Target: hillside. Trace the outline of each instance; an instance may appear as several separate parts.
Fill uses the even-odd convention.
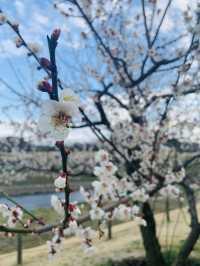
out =
[[[11,195],[27,194],[39,192],[45,193],[53,191],[53,181],[61,169],[61,163],[60,156],[56,148],[56,147],[48,145],[40,145],[26,141],[22,138],[12,137],[0,138],[0,191],[6,191]],[[75,143],[70,145],[69,169],[71,172],[73,188],[76,189],[81,185],[88,186],[89,182],[94,179],[93,175],[94,161],[94,154],[97,149],[98,143],[87,143],[83,144],[79,143]],[[175,147],[179,154],[183,160],[197,153],[200,149],[198,144],[181,144],[174,140],[172,140],[166,145]],[[199,174],[198,168],[199,162],[197,159],[194,163],[195,167],[191,167],[190,175],[198,178]]]
[[[125,257],[141,256],[144,254],[139,232],[139,229],[134,222],[129,222],[120,224],[113,227],[113,239],[109,241],[105,239],[101,240],[97,240],[95,244],[96,248],[95,254],[91,256],[85,254],[81,251],[79,239],[73,237],[65,241],[63,250],[59,257],[50,263],[51,266],[96,266],[105,262],[109,259],[119,260]],[[158,235],[161,240],[164,249],[169,249],[173,246],[174,249],[181,244],[189,230],[189,218],[186,209],[179,209],[170,212],[171,221],[168,225],[166,222],[166,213],[161,213],[156,215],[156,219],[158,223]],[[24,266],[41,266],[48,265],[47,250],[46,244],[35,248],[24,250]],[[16,252],[11,253],[0,256],[1,265],[6,266],[11,266],[15,265],[16,259]],[[198,242],[192,255],[200,260],[200,242]],[[200,204],[198,210],[200,215]]]
[[[50,192],[54,190],[53,181],[58,174],[61,168],[61,163],[60,156],[55,146],[38,145],[34,143],[28,142],[23,139],[14,137],[0,138],[0,191],[7,191],[10,195],[28,194],[38,192]],[[81,185],[87,185],[92,178],[92,171],[94,164],[94,151],[97,147],[93,144],[87,144],[83,145],[79,144],[73,144],[70,148],[71,154],[69,160],[69,170],[71,170],[72,176],[72,183],[74,190]]]

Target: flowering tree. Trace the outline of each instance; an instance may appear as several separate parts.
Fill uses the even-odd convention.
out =
[[[1,231],[9,233],[42,233],[54,228],[54,235],[52,241],[48,242],[50,255],[57,253],[61,241],[64,235],[77,234],[83,239],[82,244],[86,252],[93,251],[92,240],[95,234],[91,228],[84,228],[80,225],[89,217],[93,220],[98,220],[98,230],[101,236],[104,221],[113,219],[122,220],[132,219],[139,224],[146,254],[148,266],[164,266],[165,262],[156,233],[156,224],[150,202],[151,198],[160,195],[165,198],[179,198],[184,193],[188,203],[191,220],[191,230],[179,252],[174,262],[174,266],[183,266],[199,237],[200,229],[196,205],[194,190],[198,183],[198,179],[188,179],[185,168],[200,155],[184,160],[180,160],[175,147],[169,145],[170,141],[175,139],[181,142],[198,142],[200,129],[198,125],[199,59],[199,24],[200,7],[197,3],[195,9],[188,8],[183,15],[176,15],[176,19],[185,21],[172,34],[168,34],[163,30],[168,14],[174,15],[177,11],[172,0],[167,1],[161,5],[156,1],[146,1],[142,0],[135,4],[128,0],[114,1],[67,0],[55,3],[55,9],[67,19],[72,17],[81,19],[87,27],[80,35],[80,40],[85,46],[85,52],[91,49],[94,60],[91,56],[89,65],[82,61],[82,71],[87,77],[87,83],[83,80],[78,81],[79,85],[80,98],[73,92],[78,88],[72,86],[72,90],[66,89],[63,80],[59,78],[56,60],[56,53],[57,43],[60,36],[60,29],[56,29],[47,39],[49,51],[49,59],[37,56],[37,49],[25,41],[21,35],[19,25],[11,22],[2,11],[0,18],[2,24],[7,23],[17,35],[16,44],[18,48],[25,47],[30,55],[37,61],[39,69],[44,69],[46,77],[38,84],[38,89],[49,96],[49,100],[42,103],[42,109],[38,127],[42,134],[55,140],[55,145],[60,151],[62,162],[62,171],[55,181],[56,188],[65,192],[64,202],[56,196],[52,196],[52,205],[61,217],[61,222],[57,225],[46,225],[21,206],[14,208],[2,205],[0,210],[7,219],[7,225],[0,227]],[[76,205],[69,202],[70,190],[70,176],[67,166],[69,152],[64,143],[70,128],[77,128],[89,127],[105,148],[96,153],[96,166],[93,173],[99,178],[92,183],[92,191],[88,192],[81,188],[81,192],[84,196],[91,209],[88,215],[81,217],[80,211]],[[93,107],[90,113],[87,107],[83,108],[81,102],[87,101],[86,95],[92,97]],[[24,224],[22,220],[22,210],[30,215],[31,219]],[[16,221],[29,228],[14,228]],[[39,223],[42,227],[36,228],[32,225],[32,221]],[[82,121],[78,123],[76,119],[80,114]],[[190,114],[186,111],[190,108]],[[107,203],[112,200],[112,204]]]

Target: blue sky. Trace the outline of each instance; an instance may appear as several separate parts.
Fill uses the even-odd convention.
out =
[[[87,27],[81,19],[67,19],[60,15],[53,7],[53,0],[0,0],[0,7],[12,21],[20,22],[20,31],[27,42],[36,42],[40,44],[42,48],[41,56],[48,56],[46,41],[46,35],[51,33],[53,29],[58,27],[62,29],[62,33],[57,51],[59,61],[62,63],[61,78],[65,78],[68,83],[67,85],[73,84],[73,87],[79,87],[79,82],[80,76],[78,76],[80,70],[78,62],[82,61],[87,62],[88,58],[87,48],[86,50],[79,41],[79,35],[82,30],[87,30]],[[7,25],[4,25],[0,27],[0,77],[12,86],[19,90],[23,89],[32,92],[41,97],[35,88],[38,81],[44,76],[42,71],[35,71],[37,65],[34,60],[26,57],[26,52],[23,48],[17,49],[14,43],[15,35]],[[191,6],[196,1],[182,0],[174,0],[175,11],[167,17],[162,29],[163,33],[169,34],[176,29],[176,12],[183,11],[189,2]],[[16,99],[0,82],[0,110],[3,106],[12,104],[17,105]],[[24,109],[13,109],[14,117],[19,120],[24,118]],[[0,120],[5,120],[8,118],[0,111]],[[160,0],[159,2],[161,6],[166,4],[167,0]],[[92,51],[91,53],[89,59],[95,64],[95,56],[91,57]],[[82,52],[84,48],[84,54]],[[84,78],[84,72],[82,78]]]
[[[83,22],[79,19],[66,21],[66,19],[57,12],[54,8],[51,0],[0,0],[0,7],[10,20],[20,24],[20,31],[27,42],[37,42],[41,47],[41,56],[48,56],[46,39],[46,35],[51,33],[55,28],[61,28],[62,34],[62,38],[60,38],[57,53],[58,59],[67,65],[68,71],[64,69],[61,73],[66,77],[70,83],[70,79],[76,80],[74,69],[77,55],[80,56],[81,50],[81,45],[78,41],[78,36],[80,32],[85,26]],[[15,47],[14,41],[16,36],[7,25],[0,26],[0,77],[10,85],[19,91],[29,91],[40,97],[46,97],[36,90],[37,82],[44,77],[44,71],[36,71],[37,65],[33,59],[26,56],[26,50],[22,48],[19,49]],[[24,120],[24,108],[18,108],[18,102],[16,97],[0,82],[0,121],[4,121],[2,125],[0,123],[0,136],[4,136],[13,134],[13,128],[9,126],[9,123],[10,118],[17,120],[17,121]],[[2,108],[11,105],[17,107],[17,108],[6,109],[2,113]],[[37,111],[35,116],[37,120],[38,113]],[[69,34],[71,30],[74,34]],[[66,40],[70,37],[70,41]],[[77,137],[72,136],[72,139]]]
[[[20,31],[27,42],[36,42],[40,44],[42,48],[41,56],[48,56],[46,41],[46,35],[51,33],[53,29],[60,27],[62,30],[62,37],[59,42],[58,53],[58,58],[63,60],[62,61],[70,67],[65,71],[61,72],[68,79],[76,79],[75,72],[73,69],[69,74],[68,70],[73,67],[78,67],[76,64],[76,56],[83,56],[83,52],[81,55],[81,44],[78,37],[81,30],[87,28],[82,19],[69,19],[67,20],[56,11],[53,7],[53,0],[0,0],[0,7],[8,16],[11,20],[19,22],[20,26]],[[19,81],[16,77],[15,72],[19,73],[22,78],[21,82],[25,84],[26,87],[34,87],[38,79],[43,76],[39,73],[35,74],[36,75],[33,80],[33,70],[36,65],[34,61],[29,58],[29,59],[25,56],[26,52],[23,48],[17,49],[14,44],[15,34],[6,26],[2,26],[0,29],[0,70],[1,68],[0,76],[16,86],[20,86]],[[166,18],[166,22],[163,26],[163,31],[170,31],[175,29],[173,14]],[[186,7],[186,3],[190,0],[174,0],[174,4],[178,9],[182,10]],[[166,4],[167,0],[157,1],[161,3]],[[5,89],[0,86],[0,93]],[[2,96],[0,99],[0,107],[2,100]],[[70,37],[70,41],[68,41],[69,35]],[[81,60],[85,60],[82,57]]]
[[[39,0],[35,1],[31,0],[26,0],[22,1],[18,0],[0,0],[0,8],[6,13],[11,21],[17,21],[20,25],[20,31],[27,42],[37,42],[42,47],[41,52],[41,56],[48,56],[46,41],[46,35],[51,34],[52,30],[58,27],[62,29],[62,37],[59,42],[58,53],[58,58],[62,58],[63,61],[72,66],[74,62],[74,52],[79,53],[80,44],[77,41],[77,35],[84,26],[83,21],[71,20],[66,23],[66,19],[59,14],[53,7],[51,0]],[[16,88],[18,88],[22,83],[27,88],[33,89],[36,85],[38,80],[40,80],[43,76],[43,72],[35,71],[37,65],[32,58],[27,58],[25,49],[21,48],[17,49],[14,43],[15,35],[7,25],[0,26],[0,68],[1,70],[0,77]],[[0,98],[0,105],[10,101],[11,94],[5,94],[5,87],[0,85],[0,93],[4,95],[4,96]],[[66,42],[66,34],[69,30],[73,29],[73,42]],[[66,52],[62,52],[64,48]]]

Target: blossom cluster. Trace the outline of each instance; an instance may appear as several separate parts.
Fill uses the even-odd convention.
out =
[[[52,138],[56,141],[62,141],[68,136],[70,127],[72,122],[72,117],[78,114],[78,107],[79,101],[77,96],[71,90],[67,89],[63,89],[60,94],[59,97],[59,101],[53,100],[48,100],[43,103],[42,108],[42,113],[40,119],[38,123],[38,127],[41,132],[44,136]]]
[[[106,150],[100,150],[96,155],[96,159],[97,165],[94,169],[94,174],[97,176],[98,180],[93,182],[92,185],[93,189],[91,193],[86,191],[82,187],[80,190],[84,196],[86,201],[91,206],[90,215],[91,219],[101,221],[105,220],[112,219],[124,220],[131,219],[135,220],[141,224],[146,225],[145,221],[142,219],[140,209],[140,203],[145,202],[148,198],[143,188],[136,188],[133,183],[128,177],[124,177],[120,179],[117,176],[117,172],[118,168],[110,160],[110,156]],[[117,202],[127,197],[127,205],[123,203],[119,204],[120,205],[110,212],[106,213],[102,207],[109,201]],[[127,206],[130,204],[129,200],[136,203],[133,207]]]
[[[22,220],[23,216],[23,212],[21,208],[17,206],[15,207],[10,207],[5,204],[0,204],[0,212],[3,217],[4,218],[6,219],[6,223],[5,225],[11,228],[17,227],[16,226],[18,222],[19,224]]]
[[[49,249],[49,253],[50,257],[51,257],[56,254],[62,249],[62,245],[61,245],[63,238],[68,236],[75,235],[81,239],[81,245],[85,253],[90,253],[95,250],[92,244],[92,240],[96,237],[96,232],[89,227],[85,228],[84,228],[80,225],[78,225],[77,220],[80,216],[81,215],[81,211],[77,204],[78,203],[70,203],[68,207],[68,212],[69,216],[68,219],[68,224],[66,228],[56,228],[53,232],[53,236],[52,240],[47,242]],[[63,221],[65,214],[66,209],[65,208],[65,202],[59,198],[55,195],[52,195],[51,200],[51,205],[61,218],[61,221]]]

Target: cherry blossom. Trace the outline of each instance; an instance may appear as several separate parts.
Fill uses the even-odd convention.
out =
[[[59,175],[61,176],[57,177],[55,181],[54,182],[55,187],[59,189],[64,189],[66,186],[66,176]]]
[[[90,213],[91,220],[102,220],[105,215],[105,212],[100,208],[96,206],[92,206],[94,207],[90,210],[89,214]]]
[[[17,206],[15,207],[8,207],[8,206],[4,204],[0,204],[0,212],[4,218],[8,219],[7,220],[6,222],[7,226],[11,228],[16,227],[18,221],[21,221],[23,216],[23,212],[21,208]]]
[[[51,100],[44,102],[42,108],[42,113],[40,119],[38,123],[38,128],[42,134],[46,135],[55,139],[56,140],[62,140],[66,138],[68,136],[69,132],[69,128],[71,124],[71,115],[73,114],[73,110],[70,108],[71,106],[52,100]]]
[[[78,229],[78,225],[76,221],[77,220],[72,220],[68,222],[70,223],[69,224],[67,228],[66,229],[65,228],[63,232],[64,236],[69,236],[74,235],[76,234]]]
[[[39,54],[40,53],[42,49],[40,45],[37,43],[30,42],[32,43],[28,43],[28,46],[32,53],[37,54]]]
[[[101,150],[95,154],[95,158],[96,162],[102,164],[100,165],[105,164],[109,161],[109,156],[108,152],[104,150]]]
[[[0,25],[2,25],[6,22],[6,18],[7,19],[5,14],[1,12],[0,13]]]
[[[59,215],[63,217],[64,215],[64,210],[62,202],[56,195],[52,195],[51,198],[51,204],[54,209]]]

